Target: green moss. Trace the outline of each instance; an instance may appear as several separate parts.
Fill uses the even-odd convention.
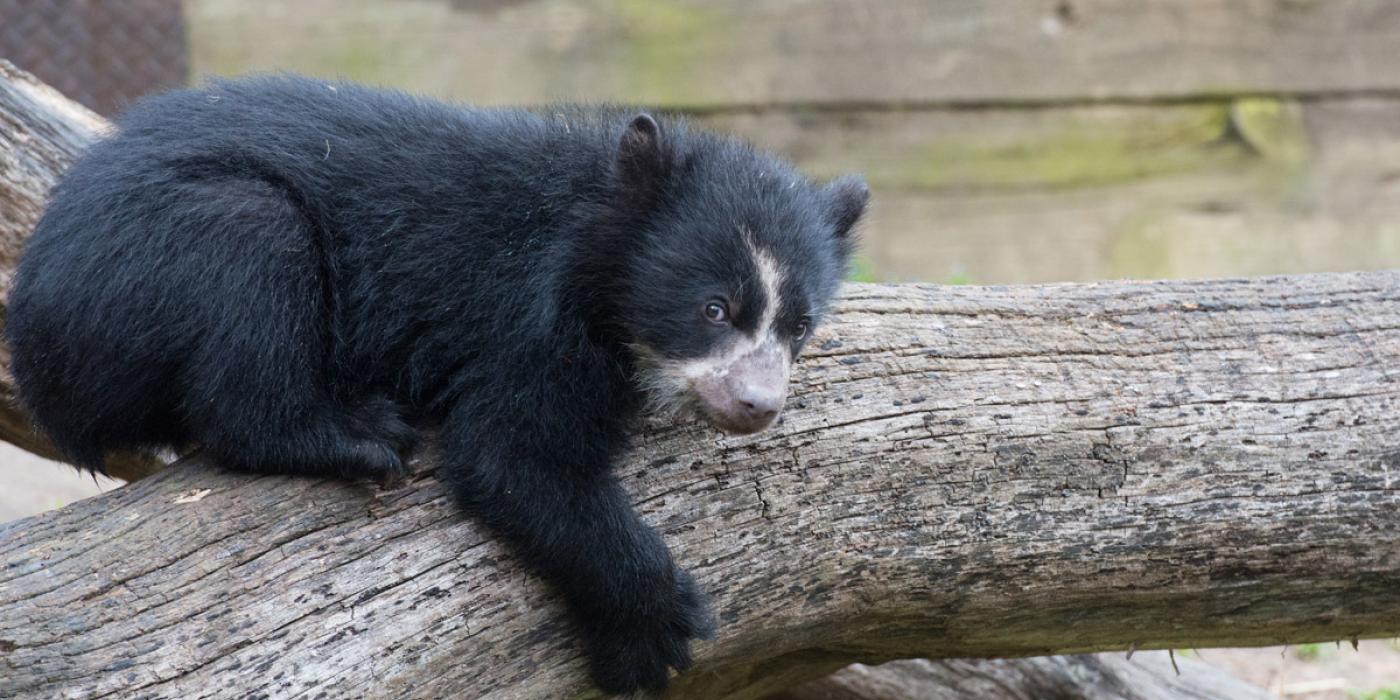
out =
[[[1310,149],[1299,105],[1274,98],[1246,98],[1233,101],[1230,111],[1231,124],[1236,134],[1257,153],[1266,159],[1287,164],[1300,164],[1306,160]]]
[[[372,84],[388,84],[393,82],[395,77],[393,69],[397,67],[390,62],[389,58],[400,54],[404,47],[385,38],[359,34],[348,34],[334,41],[313,45],[304,58],[309,73],[327,78],[343,77]]]
[[[407,7],[389,15],[365,3],[349,3],[328,14],[324,9],[310,10],[310,14],[266,15],[253,8],[207,2],[192,3],[186,12],[194,74],[236,75],[252,71],[290,71],[331,79],[343,77],[374,84],[404,84],[408,71],[402,61],[424,40],[409,31],[382,31],[387,21],[411,29],[427,29],[426,20]],[[204,14],[215,9],[223,9],[222,13]]]
[[[1320,643],[1309,643],[1300,645],[1295,649],[1294,654],[1299,660],[1308,662],[1315,661],[1329,655],[1334,650],[1326,647]]]
[[[997,141],[978,140],[975,134],[960,135],[956,140],[931,144],[911,158],[887,168],[872,168],[872,177],[886,184],[932,189],[961,188],[1067,188],[1105,185],[1176,172],[1190,171],[1238,161],[1247,152],[1225,139],[1230,125],[1229,106],[1222,104],[1125,113],[1124,118],[1114,121],[1069,119],[1052,131]]]
[[[607,0],[607,6],[621,19],[623,47],[627,54],[621,65],[624,75],[624,93],[639,101],[654,104],[691,104],[704,100],[696,92],[703,88],[702,68],[694,58],[720,50],[725,35],[722,15],[707,7],[683,0]]]
[[[1351,689],[1347,691],[1348,697],[1354,700],[1400,700],[1400,684],[1365,690]]]
[[[861,255],[857,255],[851,262],[846,280],[854,282],[874,282],[878,281],[872,261],[868,257]]]

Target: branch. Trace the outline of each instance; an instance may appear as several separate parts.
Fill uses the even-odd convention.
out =
[[[1290,643],[1397,634],[1400,613],[1400,272],[1232,280],[1011,287],[849,286],[833,322],[812,341],[781,425],[761,436],[728,439],[694,423],[646,426],[621,474],[645,519],[657,527],[713,599],[722,627],[719,639],[699,646],[697,667],[676,682],[678,696],[750,698],[827,674],[848,664],[911,657],[1015,656],[1117,649]],[[317,696],[551,698],[589,693],[579,648],[552,594],[451,506],[427,454],[413,460],[414,477],[389,491],[363,484],[225,473],[195,457],[126,487],[57,511],[0,526],[0,696],[29,698]]]
[[[47,192],[82,150],[110,125],[104,119],[0,58],[0,293],[6,300],[24,241],[42,213]],[[0,348],[0,439],[46,458],[61,459],[51,441],[34,430],[29,415],[16,403],[8,347]],[[116,456],[107,467],[113,476],[131,481],[159,469],[164,464],[150,456],[132,454]]]
[[[1112,649],[1264,644],[1394,635],[1400,625],[1400,273],[1372,273],[1224,281],[1011,287],[851,286],[837,316],[797,372],[795,393],[782,426],[759,438],[720,438],[698,424],[648,427],[622,473],[640,508],[714,597],[724,630],[679,685],[699,697],[753,697],[857,662],[916,656],[1014,656]],[[332,691],[339,695],[556,697],[586,689],[576,645],[551,596],[499,546],[455,513],[424,456],[413,479],[399,488],[229,474],[194,459],[120,490],[0,529],[0,690],[3,695],[97,697],[109,693],[178,698]]]

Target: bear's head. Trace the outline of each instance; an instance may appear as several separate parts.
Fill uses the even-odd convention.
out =
[[[772,425],[784,405],[791,365],[827,311],[843,277],[854,245],[853,228],[864,212],[869,196],[865,183],[858,177],[843,177],[825,185],[815,184],[788,164],[736,140],[687,130],[681,123],[664,131],[654,118],[643,113],[629,121],[619,140],[614,181],[625,208],[637,215],[627,217],[630,229],[613,285],[613,308],[640,385],[654,410],[698,413],[720,430],[736,434],[755,433]]]

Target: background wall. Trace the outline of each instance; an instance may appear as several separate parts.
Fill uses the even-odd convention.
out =
[[[281,69],[360,79],[482,104],[535,104],[564,98],[632,102],[671,107],[785,153],[816,176],[864,171],[875,191],[873,215],[866,229],[868,274],[880,280],[1005,283],[1137,277],[1190,277],[1376,268],[1400,262],[1400,2],[1376,0],[1020,0],[1011,3],[970,0],[440,0],[256,2],[193,0],[186,3],[195,75]]]

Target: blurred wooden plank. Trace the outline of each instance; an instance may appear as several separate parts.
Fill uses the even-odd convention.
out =
[[[916,189],[963,196],[998,192],[1062,190],[1123,183],[1164,174],[1247,168],[1255,158],[1245,141],[1232,135],[1232,101],[1192,105],[1103,105],[1031,109],[1009,108],[922,110],[771,111],[698,116],[707,126],[742,135],[763,146],[788,154],[814,175],[828,177],[853,169],[863,172],[872,184],[891,189]],[[1273,99],[1274,121],[1298,123],[1297,107]],[[1287,136],[1276,135],[1272,141],[1303,139],[1295,126]]]
[[[1137,3],[1085,0],[1019,2],[778,0],[659,1],[417,0],[247,4],[226,0],[194,0],[188,8],[196,62],[203,71],[279,67],[329,75],[339,74],[487,103],[532,102],[575,96],[711,107],[705,121],[782,151],[819,176],[852,170],[868,173],[877,193],[864,249],[882,279],[1005,282],[1278,273],[1400,266],[1400,133],[1400,102],[1353,94],[1400,91],[1400,0],[1147,0]],[[1302,105],[1201,95],[1270,91],[1305,94]],[[822,108],[765,108],[782,103],[818,104]]]
[[[703,121],[789,155],[804,169],[824,178],[847,171],[866,172],[874,191],[871,219],[866,224],[864,251],[881,279],[998,283],[1214,276],[1400,267],[1400,100],[1364,98],[1291,103],[1263,100],[1173,106],[1107,105],[1066,108],[833,112],[779,112],[709,116]]]
[[[387,83],[482,103],[529,103],[568,98],[709,107],[828,103],[917,104],[1154,99],[1249,93],[1325,94],[1400,91],[1400,1],[1394,0],[1002,0],[581,0],[575,3],[540,0],[305,0],[295,3],[246,3],[235,0],[192,0],[187,7],[196,74],[284,69]]]

